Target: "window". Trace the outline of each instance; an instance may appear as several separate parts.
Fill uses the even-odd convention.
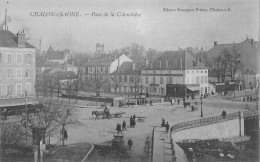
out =
[[[156,84],[156,78],[157,77],[153,76],[153,83]]]
[[[189,77],[187,77],[187,84],[189,84]]]
[[[169,77],[169,83],[172,84],[173,82],[173,77]]]
[[[208,83],[208,79],[206,75],[204,78],[204,82],[207,83]]]
[[[12,84],[8,84],[7,87],[7,95],[12,95],[13,93],[13,88]]]
[[[160,84],[164,84],[163,81],[163,77],[160,77]]]
[[[32,62],[32,55],[30,54],[26,54],[25,57],[25,64],[31,64]]]
[[[22,94],[22,85],[23,84],[20,83],[16,84],[16,94]]]
[[[30,69],[27,69],[25,73],[25,77],[28,78],[30,77],[30,71],[31,73]]]
[[[203,71],[200,72],[203,73]]]
[[[128,78],[129,77],[125,76],[124,82],[128,82]]]
[[[201,83],[203,83],[203,76],[201,76]]]
[[[12,55],[11,54],[7,54],[7,64],[11,64],[12,62],[12,58],[11,60],[12,56],[11,58]]]
[[[187,74],[189,74],[189,71],[187,71]]]
[[[0,79],[4,78],[3,77],[3,71],[4,70],[0,69]]]
[[[19,79],[23,78],[22,77],[22,69],[17,69],[16,72],[16,77]]]
[[[4,54],[0,53],[0,63],[3,63],[3,55]]]
[[[25,89],[28,94],[32,93],[31,92],[31,83],[26,83],[25,85]]]
[[[148,83],[148,76],[146,76],[145,79],[145,83]]]
[[[7,69],[7,78],[12,78],[12,69]]]
[[[197,76],[196,79],[196,84],[199,84],[199,76]]]
[[[207,73],[207,71],[204,72]]]
[[[18,65],[21,65],[22,63],[22,55],[20,54],[15,55],[17,56],[17,59],[16,60]]]

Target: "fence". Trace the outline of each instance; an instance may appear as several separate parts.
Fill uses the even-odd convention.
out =
[[[235,119],[240,117],[240,112],[234,112],[236,113],[231,113],[226,115],[225,118],[222,116],[217,116],[206,118],[190,121],[179,123],[173,126],[172,126],[170,131],[171,133],[176,132],[183,129],[191,128],[200,126],[204,125],[211,124],[227,120],[230,120]]]

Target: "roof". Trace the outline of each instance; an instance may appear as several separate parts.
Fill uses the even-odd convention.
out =
[[[68,50],[60,51],[59,50],[55,51],[52,47],[51,44],[49,48],[45,54],[47,58],[47,60],[60,60],[64,59],[66,55],[68,52]]]
[[[244,68],[244,69],[248,69],[252,70],[257,71],[257,62],[258,58],[257,54],[259,53],[259,42],[248,39],[245,40],[245,41],[238,43],[219,44],[218,44],[209,50],[207,53],[209,57],[209,58],[213,59],[218,56],[222,53],[223,49],[231,49],[235,47],[241,55],[241,63],[243,64]]]
[[[120,64],[119,71],[119,73],[116,69],[113,73],[110,74],[113,75],[141,75],[141,71],[145,66],[145,64],[141,62],[124,62],[124,64],[123,62],[121,66]],[[135,66],[135,68],[133,71],[133,66]]]
[[[11,32],[7,30],[4,30],[0,29],[0,47],[16,48],[20,48],[18,46],[17,40],[17,36]],[[23,48],[36,48],[27,42],[25,42],[25,47]]]
[[[109,65],[113,62],[111,60],[105,59],[97,59],[95,60],[90,61],[92,62],[88,62],[82,65],[85,66],[89,66],[98,65],[96,66],[105,65]]]
[[[63,67],[63,64],[57,63],[59,62],[54,62],[46,60],[43,64],[42,67]]]
[[[181,70],[198,69],[208,69],[203,65],[205,64],[201,63],[193,56],[188,52],[184,51],[167,51],[159,57],[154,61],[150,62],[144,69],[145,70]],[[168,60],[168,65],[166,68],[166,63]],[[159,64],[161,64],[161,67],[159,67]]]

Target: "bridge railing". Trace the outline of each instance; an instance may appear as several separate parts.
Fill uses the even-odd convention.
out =
[[[235,113],[230,113],[225,116],[225,118],[222,116],[217,116],[211,117],[200,119],[184,122],[176,124],[172,126],[170,131],[171,133],[184,129],[196,127],[209,124],[220,122],[222,121],[235,119],[240,117],[240,112],[233,112]]]

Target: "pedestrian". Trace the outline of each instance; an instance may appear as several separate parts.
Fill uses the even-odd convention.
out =
[[[162,118],[162,122],[161,127],[165,127],[165,120],[166,119]]]
[[[130,151],[132,149],[133,141],[132,142],[131,137],[128,141],[128,146]]]
[[[133,117],[134,121],[136,117],[134,113]]]
[[[169,130],[169,126],[168,121],[165,126],[166,128],[167,133]]]
[[[170,102],[172,106],[172,98],[170,101]]]
[[[226,116],[226,112],[227,111],[223,110],[221,115],[223,118],[224,120]]]
[[[147,105],[147,100],[145,98],[145,105]]]
[[[152,101],[151,99],[150,102],[150,106],[153,106]]]
[[[125,129],[127,132],[126,125],[125,119],[122,124],[122,128],[123,132]]]
[[[121,129],[121,126],[118,122],[116,128],[116,129],[118,133],[118,136],[120,131],[122,135],[123,133]]]
[[[67,140],[68,138],[67,130],[65,128],[64,130],[64,139]]]
[[[177,100],[179,106],[180,101],[179,97]]]
[[[134,102],[132,100],[132,109],[134,106]]]

